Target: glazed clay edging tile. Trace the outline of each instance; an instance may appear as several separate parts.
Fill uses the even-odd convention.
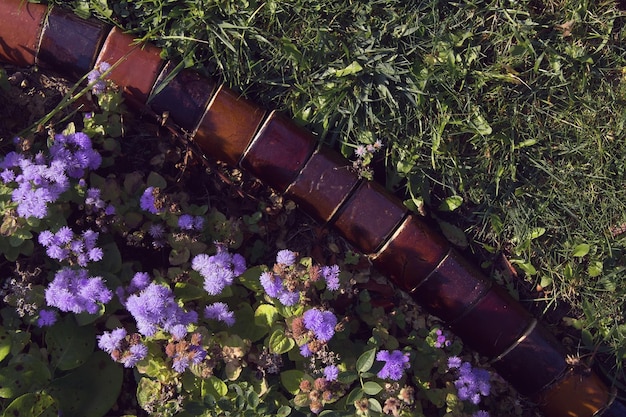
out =
[[[248,171],[266,184],[283,193],[296,178],[313,153],[317,145],[317,140],[311,133],[280,113],[272,111],[245,152],[240,164],[242,168]]]
[[[352,168],[348,161],[336,152],[325,146],[321,146],[310,158],[295,181],[290,185],[285,194],[294,200],[300,208],[317,220],[323,223],[328,223],[334,216],[339,208],[355,188],[360,180],[359,176]]]
[[[501,354],[521,337],[524,332],[532,324],[533,316],[502,287],[495,285],[480,300],[463,315],[450,324],[450,329],[464,341],[462,342],[482,355],[492,358]]]
[[[160,71],[164,64],[160,57],[161,49],[151,44],[136,44],[132,36],[123,32],[115,26],[107,37],[96,61],[96,67],[105,62],[113,66],[107,77],[124,90],[126,94],[130,96],[132,100],[143,104],[145,103]]]
[[[411,293],[412,297],[432,314],[448,323],[456,319],[468,311],[482,299],[492,286],[492,281],[488,279],[475,267],[461,256],[457,251],[450,249],[445,257],[427,277],[424,281],[417,286]],[[486,323],[474,323],[474,326],[486,325]]]
[[[565,358],[565,352],[563,347],[549,331],[534,319],[533,324],[517,342],[508,350],[502,354],[492,362],[493,368],[521,394],[527,396],[532,396],[540,392],[546,387],[562,378],[568,367]]]
[[[367,255],[373,254],[385,243],[388,238],[401,223],[408,211],[400,200],[384,189],[383,185],[370,181],[361,183],[349,199],[342,205],[332,224],[337,231],[357,249]]]
[[[247,148],[265,117],[266,111],[254,103],[242,97],[222,84],[211,100],[193,136],[193,140],[206,155],[222,161],[232,166],[237,166]]]
[[[50,70],[74,80],[78,79],[88,73],[93,67],[101,46],[111,27],[97,20],[84,20],[69,12],[54,6],[46,18],[36,59],[36,64],[42,68]]]
[[[198,125],[216,88],[215,82],[202,76],[196,72],[188,69],[183,69],[170,78],[177,66],[173,61],[169,61],[163,68],[154,85],[148,104],[157,114],[161,115],[167,112],[177,125],[188,132],[193,132]]]
[[[414,214],[409,214],[400,226],[377,253],[372,258],[373,264],[388,276],[390,280],[404,290],[410,293],[429,275],[449,252],[450,245],[441,235],[434,232],[430,227]]]
[[[38,45],[43,24],[47,9],[46,5],[30,3],[23,0],[0,0],[0,17],[2,21],[0,25],[0,60],[19,66],[24,67],[34,65],[36,58]]]
[[[557,415],[584,417],[591,417],[596,415],[610,403],[611,399],[608,388],[598,376],[587,369],[581,368],[567,370],[567,374],[559,381],[548,387],[534,398],[540,408],[547,416],[559,416]]]

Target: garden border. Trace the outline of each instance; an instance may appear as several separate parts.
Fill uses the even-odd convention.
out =
[[[223,85],[185,68],[172,77],[176,63],[161,61],[159,48],[149,44],[136,45],[132,36],[97,20],[84,20],[62,9],[18,0],[0,0],[0,60],[19,66],[37,66],[75,80],[103,62],[115,63],[108,77],[123,89],[130,102],[142,106],[150,96],[149,107],[158,114],[167,112],[177,125],[191,134],[192,140],[204,154],[240,167],[295,201],[316,220],[335,229],[349,242],[370,258],[375,266],[431,313],[439,317],[470,347],[480,354],[491,358],[494,368],[522,394],[531,398],[548,417],[626,416],[626,408],[595,372],[579,372],[567,362],[564,349],[549,331],[504,290],[487,279],[480,271],[456,252],[445,239],[403,206],[402,202],[377,183],[360,178],[347,160],[324,145],[318,145],[314,136],[287,117],[275,111],[267,111]]]

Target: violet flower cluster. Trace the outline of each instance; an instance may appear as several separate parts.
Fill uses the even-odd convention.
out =
[[[140,199],[140,208],[151,213],[156,215],[164,211],[162,205],[159,201],[158,197],[161,189],[150,186],[145,189]]]
[[[210,305],[206,306],[204,312],[205,318],[223,322],[228,326],[231,327],[235,324],[235,317],[233,312],[229,310],[228,305],[222,302],[217,302]]]
[[[98,337],[98,347],[111,355],[111,358],[117,362],[122,363],[127,368],[134,367],[138,362],[146,357],[148,353],[148,347],[142,343],[138,334],[128,335],[124,328],[117,328],[110,332],[105,332]]]
[[[244,257],[236,253],[232,254],[230,253],[220,245],[218,245],[216,254],[211,256],[204,254],[196,255],[192,260],[192,269],[200,273],[204,280],[204,289],[211,295],[217,295],[221,293],[225,287],[231,285],[235,277],[243,274],[246,270],[246,263]]]
[[[458,369],[458,378],[454,383],[458,394],[458,398],[464,401],[467,400],[476,405],[480,402],[481,396],[488,396],[490,393],[490,373],[486,370],[478,368],[473,368],[469,362],[462,362],[459,357],[453,356],[448,359],[448,369]]]
[[[316,338],[317,339],[324,342],[328,342],[335,334],[335,327],[337,324],[337,318],[332,312],[320,310],[316,308],[311,308],[304,313],[303,317],[303,321],[305,328],[313,332]]]
[[[404,370],[410,368],[409,359],[409,354],[398,350],[390,351],[382,350],[377,353],[376,358],[379,361],[385,362],[384,366],[377,374],[378,377],[382,379],[400,380],[403,376]]]
[[[169,333],[176,339],[181,339],[185,337],[187,333],[187,326],[198,321],[198,314],[194,311],[187,312],[178,305],[170,288],[152,282],[137,293],[130,295],[126,301],[125,306],[134,318],[136,320],[138,332],[145,336],[154,336],[158,330],[163,330]]]
[[[278,252],[276,258],[276,262],[272,270],[263,272],[259,277],[261,285],[268,296],[278,299],[284,306],[292,306],[296,304],[300,301],[300,295],[301,291],[307,288],[312,282],[316,282],[322,277],[326,284],[326,288],[331,291],[335,291],[339,289],[340,285],[339,276],[340,270],[337,265],[320,267],[315,266],[307,268],[296,263],[298,255],[294,252],[286,249]],[[308,278],[306,281],[302,278]]]
[[[202,231],[204,224],[204,217],[200,216],[195,216],[188,214],[182,214],[178,220],[178,227],[183,230],[191,230]]]
[[[103,250],[95,245],[99,234],[89,229],[78,235],[73,232],[69,227],[64,226],[54,233],[49,230],[45,230],[41,232],[38,238],[39,243],[45,247],[47,255],[51,258],[60,261],[69,261],[71,265],[75,263],[82,267],[86,267],[89,262],[95,262],[100,261],[103,257]]]
[[[32,157],[15,152],[8,153],[0,163],[0,179],[6,184],[16,187],[12,193],[12,201],[17,204],[17,214],[24,218],[32,217],[42,219],[47,216],[47,205],[56,201],[62,193],[69,189],[70,178],[79,178],[83,176],[87,169],[95,169],[99,167],[102,160],[100,154],[92,148],[91,140],[87,135],[81,132],[66,135],[58,134],[54,136],[54,142],[49,150],[51,156],[47,157],[41,152]]]
[[[111,65],[106,62],[101,62],[97,68],[95,68],[88,73],[87,78],[88,82],[91,86],[93,94],[98,95],[103,94],[106,88],[106,83],[103,78],[103,74],[111,68]]]
[[[105,285],[102,277],[90,277],[89,272],[85,269],[73,269],[68,267],[64,267],[56,273],[54,278],[45,291],[45,298],[48,306],[56,307],[60,310],[66,312],[80,313],[85,312],[95,315],[99,310],[99,303],[106,304],[111,300],[113,294]]]

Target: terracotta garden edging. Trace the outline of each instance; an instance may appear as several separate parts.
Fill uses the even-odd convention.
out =
[[[205,154],[245,169],[268,185],[285,194],[321,223],[332,226],[353,245],[371,258],[376,267],[429,311],[440,318],[475,351],[490,358],[498,372],[522,394],[536,402],[548,417],[626,416],[626,409],[594,372],[579,373],[567,364],[563,346],[515,300],[452,249],[446,240],[404,207],[402,202],[377,183],[360,179],[351,169],[348,161],[328,148],[318,145],[313,135],[283,115],[265,110],[224,86],[184,69],[156,95],[148,105],[157,113],[167,112],[180,127],[193,133],[193,140]],[[123,89],[130,100],[144,104],[156,86],[172,71],[174,64],[161,61],[158,47],[150,45],[135,46],[131,36],[97,21],[80,19],[60,9],[18,0],[0,0],[0,60],[19,66],[35,65],[76,80],[101,62],[118,63],[108,76]]]

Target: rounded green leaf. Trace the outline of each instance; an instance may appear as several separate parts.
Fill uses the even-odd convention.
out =
[[[49,370],[45,363],[29,354],[21,354],[14,357],[6,367],[0,368],[0,398],[15,398],[30,391],[36,391],[44,387],[51,380],[51,375]]]
[[[222,398],[226,396],[228,392],[228,388],[226,384],[220,379],[215,376],[210,376],[210,377],[202,381],[201,391],[203,396],[210,395],[217,399]]]
[[[271,334],[269,342],[269,347],[271,352],[277,354],[282,354],[287,352],[292,349],[295,345],[295,341],[291,338],[287,337],[282,329],[277,329]]]
[[[277,308],[269,304],[261,304],[256,310],[254,314],[254,318],[255,324],[269,328],[273,326],[277,320],[279,315]]]
[[[57,400],[62,415],[67,416],[94,417],[103,417],[117,401],[122,385],[123,373],[121,365],[117,364],[105,352],[95,351],[85,363],[68,374],[51,382],[46,392]]]
[[[587,255],[589,253],[590,249],[590,245],[585,243],[577,245],[573,250],[572,255],[572,256],[577,257],[583,257]]]
[[[447,198],[440,204],[439,209],[441,211],[447,212],[451,212],[455,210],[461,206],[463,202],[463,198],[461,196],[455,195],[456,196],[451,196]]]
[[[304,376],[304,372],[296,369],[291,370],[283,371],[280,375],[281,382],[285,389],[292,394],[296,394],[298,392],[301,380]]]
[[[0,361],[1,361],[6,357],[7,357],[11,350],[11,339],[9,333],[8,334],[4,328],[5,327],[0,326]]]
[[[59,417],[58,409],[55,399],[44,393],[27,393],[17,398],[8,406],[4,412],[4,416],[19,417]]]
[[[63,320],[58,322],[50,328],[46,333],[46,341],[49,352],[51,356],[51,361],[54,366],[62,370],[68,370],[76,368],[86,362],[94,350],[96,336],[94,326],[79,326],[70,315]]]
[[[366,394],[371,395],[376,395],[382,391],[383,389],[379,384],[373,381],[368,381],[363,384],[363,390]]]
[[[357,360],[356,364],[356,368],[357,372],[361,373],[369,371],[372,366],[373,365],[376,353],[376,347],[362,354]]]

